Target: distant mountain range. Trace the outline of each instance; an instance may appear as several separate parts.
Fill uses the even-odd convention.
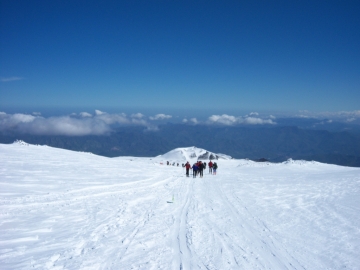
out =
[[[288,158],[310,160],[347,166],[353,166],[360,167],[360,134],[347,132],[333,132],[322,130],[312,130],[303,128],[286,126],[256,127],[245,126],[239,127],[210,126],[206,125],[165,124],[160,126],[157,131],[146,131],[144,127],[127,126],[119,128],[108,136],[85,136],[79,137],[57,136],[51,136],[0,134],[0,143],[11,143],[18,139],[23,140],[28,143],[45,145],[78,151],[83,151],[110,157],[121,156],[132,156],[153,157],[167,152],[176,148],[194,146],[208,150],[214,153],[223,153],[234,158],[248,158],[254,160],[265,159],[274,162],[286,161]]]

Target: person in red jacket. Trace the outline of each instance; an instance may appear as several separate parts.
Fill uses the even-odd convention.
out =
[[[198,163],[198,169],[199,167],[198,171],[201,178],[203,177],[203,171],[205,166],[204,165],[200,160]]]
[[[209,168],[209,174],[213,174],[212,173],[213,164],[211,160],[210,161],[208,164]]]
[[[186,171],[186,176],[189,177],[189,170],[191,167],[191,166],[188,161],[185,165]]]

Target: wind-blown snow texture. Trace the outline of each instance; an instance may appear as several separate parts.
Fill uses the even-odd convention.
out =
[[[17,143],[10,145],[0,144],[0,269],[345,269],[360,269],[360,169],[300,161],[290,161],[279,164],[259,163],[245,160],[219,159],[218,175],[209,175],[207,170],[203,178],[186,178],[182,166],[166,166],[166,157],[184,163],[183,155],[170,154],[153,158],[107,158],[87,153],[70,151],[48,147]],[[183,153],[191,152],[190,148],[173,150]]]

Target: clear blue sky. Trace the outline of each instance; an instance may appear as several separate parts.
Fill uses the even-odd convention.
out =
[[[165,113],[172,109],[180,110],[197,109],[211,112],[226,113],[231,110],[276,111],[310,110],[315,111],[348,111],[360,109],[360,1],[144,1],[70,1],[58,0],[34,1],[0,0],[1,35],[0,40],[0,111],[27,108],[40,111],[45,108],[83,108],[122,111],[136,108],[136,112],[151,108]]]

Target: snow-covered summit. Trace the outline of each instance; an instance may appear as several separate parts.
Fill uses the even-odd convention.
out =
[[[224,154],[216,154],[214,153],[201,148],[198,148],[194,146],[191,147],[179,148],[170,151],[163,155],[160,155],[155,158],[159,158],[164,159],[171,161],[175,161],[206,160],[217,160],[219,159],[228,160],[232,159],[232,157]]]
[[[28,146],[30,145],[22,140],[17,140],[13,142],[13,144],[18,145],[23,145]]]

